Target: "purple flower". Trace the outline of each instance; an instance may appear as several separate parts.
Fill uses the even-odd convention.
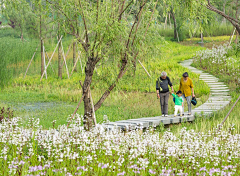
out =
[[[137,166],[135,163],[134,165],[132,165],[128,168],[136,168]]]
[[[75,173],[75,175],[81,175],[83,173],[79,172],[81,173]]]
[[[156,172],[150,169],[149,168],[149,173],[152,174],[156,174]]]
[[[87,168],[86,170],[84,166],[80,166],[76,168],[78,169],[76,170],[82,169],[83,171],[87,171]]]
[[[104,169],[102,168],[107,168],[107,164],[105,164],[100,168]]]
[[[140,173],[140,171],[132,171],[135,173]]]
[[[37,166],[38,170],[43,170],[43,167],[41,166]]]
[[[45,164],[44,166],[44,170],[46,168],[50,168],[50,164]]]
[[[120,175],[125,175],[125,172],[124,171],[121,173],[116,174],[119,176]]]
[[[26,163],[24,161],[20,161],[19,164],[20,165],[24,165]]]
[[[206,167],[202,167],[202,169],[201,167],[199,171],[207,171]]]

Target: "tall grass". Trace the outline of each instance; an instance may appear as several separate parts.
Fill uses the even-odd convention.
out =
[[[15,77],[13,76],[19,74],[19,72],[23,72],[23,68],[26,66],[22,64],[25,62],[30,60],[36,47],[37,47],[37,42],[36,40],[26,41],[28,42],[23,42],[19,39],[14,38],[16,37],[16,36],[15,32],[10,29],[2,29],[0,33],[1,38],[0,45],[1,60],[0,65],[0,86],[6,86],[11,78]],[[2,37],[6,34],[7,37]]]
[[[229,36],[231,35],[233,31],[233,27],[232,24],[226,23],[225,23],[214,22],[204,27],[203,34],[204,37],[210,37],[221,36],[225,36],[225,35]],[[177,29],[180,41],[184,41],[183,40],[192,38],[191,36],[193,35],[193,37],[199,37],[200,39],[200,34],[201,34],[198,28],[196,27],[194,35],[189,33],[190,29],[191,30],[188,24],[184,24],[184,25]],[[163,25],[159,26],[157,26],[159,30],[160,35],[164,36],[162,37],[167,37],[172,39],[174,36],[174,32],[173,23],[172,26],[167,25],[166,29],[164,29]]]

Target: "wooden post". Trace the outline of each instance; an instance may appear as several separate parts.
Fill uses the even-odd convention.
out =
[[[68,55],[71,48],[73,42],[71,42],[69,46],[68,50],[65,57],[67,58]]]
[[[234,107],[235,107],[237,103],[240,99],[240,95],[238,98],[228,113],[222,122],[219,126],[218,131],[220,130],[220,129],[223,125],[226,120],[232,111]]]
[[[62,38],[62,36],[61,36],[57,44],[56,48],[55,48],[53,53],[44,71],[45,72],[48,67],[50,63],[57,48]],[[40,82],[42,80],[44,73],[43,73],[40,79]]]
[[[33,59],[35,55],[38,48],[38,45],[36,49],[36,50],[33,55],[28,66],[23,79],[25,79],[27,73]]]
[[[62,42],[61,40],[62,52],[62,53],[64,61],[65,64],[68,77],[69,80],[69,73],[67,65],[65,56],[63,47]]]
[[[81,55],[81,50],[80,52],[77,45],[77,47],[79,59],[80,64],[82,72],[83,73],[82,63],[80,55]]]
[[[93,113],[93,119],[95,127],[97,126],[96,118],[95,113],[93,101],[90,88],[89,86],[89,91],[91,102]]]
[[[77,106],[77,107],[72,115],[72,116],[69,121],[67,125],[67,129],[71,121],[74,117],[83,99],[85,95],[86,94],[83,94]],[[88,89],[90,85],[90,83],[87,88]]]
[[[43,44],[43,50],[44,64],[44,68],[46,68],[46,64],[45,55],[45,48]],[[46,78],[47,80],[47,69],[45,73]]]
[[[74,71],[77,64],[77,62],[80,57],[79,55],[78,57],[71,72],[70,77],[72,76],[73,72]]]
[[[81,69],[83,74],[83,70],[81,58],[79,58]]]
[[[139,60],[138,61],[141,65],[150,78],[151,78],[151,76],[146,69]]]
[[[230,39],[229,45],[229,47],[231,43],[236,30],[236,28],[234,28],[234,30]]]
[[[50,59],[44,46],[44,51],[48,59],[49,62]],[[51,63],[50,64],[50,65],[52,69],[53,73],[55,73]]]

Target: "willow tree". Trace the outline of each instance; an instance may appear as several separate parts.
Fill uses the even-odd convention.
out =
[[[240,32],[240,21],[238,15],[239,0],[232,0],[233,6],[235,6],[236,10],[236,14],[232,13],[231,15],[226,13],[225,10],[221,10],[216,7],[218,6],[215,6],[215,1],[213,0],[198,0],[194,1],[190,0],[186,0],[185,2],[187,7],[190,12],[190,15],[195,16],[197,11],[194,11],[194,9],[201,9],[202,7],[207,9],[220,15],[230,22],[236,29],[238,32],[239,34]]]
[[[41,54],[41,75],[43,74],[44,70],[44,60],[43,43],[44,37],[45,35],[52,31],[47,29],[48,27],[49,19],[48,15],[45,10],[46,8],[46,1],[44,0],[9,0],[7,1],[3,1],[2,6],[4,6],[3,11],[8,20],[10,24],[8,24],[14,28],[19,29],[21,32],[21,38],[23,41],[23,32],[26,31],[26,33],[32,35],[30,36],[35,37],[39,38],[40,42]]]
[[[129,0],[52,0],[47,0],[48,3],[51,10],[60,12],[63,17],[58,19],[65,31],[65,32],[74,36],[80,44],[86,61],[85,72],[85,79],[81,89],[84,96],[84,110],[85,128],[88,129],[92,128],[93,124],[93,110],[90,99],[90,89],[91,84],[94,84],[93,76],[96,65],[100,62],[104,62],[108,59],[113,58],[119,62],[119,70],[116,70],[117,73],[115,78],[111,82],[108,87],[103,93],[100,98],[94,106],[94,110],[97,111],[126,72],[128,68],[131,68],[133,61],[141,51],[141,47],[144,43],[146,37],[150,36],[146,34],[150,24],[152,24],[152,15],[155,9],[156,1],[154,0],[141,0],[139,1]]]

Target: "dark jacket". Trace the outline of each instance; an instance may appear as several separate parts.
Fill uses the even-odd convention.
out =
[[[170,77],[166,77],[166,79],[162,79],[160,76],[156,82],[156,90],[159,90],[160,93],[164,93],[169,92],[169,88],[168,85],[171,86],[173,86],[169,78]]]

